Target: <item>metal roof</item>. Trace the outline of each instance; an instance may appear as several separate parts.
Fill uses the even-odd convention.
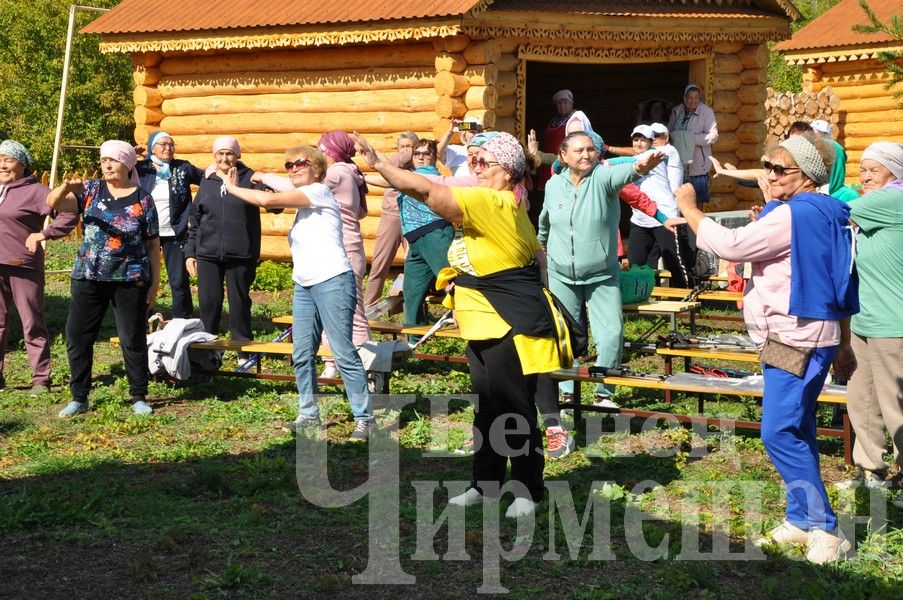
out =
[[[896,40],[886,33],[865,34],[852,31],[853,24],[869,24],[869,20],[857,0],[843,0],[793,34],[792,38],[777,45],[776,50],[785,53],[818,49],[867,46],[877,44],[885,44]],[[901,14],[901,0],[868,0],[869,5],[883,23],[888,24],[890,17]]]

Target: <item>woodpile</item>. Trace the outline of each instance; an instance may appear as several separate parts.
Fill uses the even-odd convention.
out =
[[[840,98],[829,86],[820,91],[784,92],[778,92],[771,88],[766,89],[765,109],[767,113],[765,122],[766,128],[766,144],[776,143],[784,139],[792,124],[797,121],[811,122],[817,119],[825,120],[832,124],[833,138],[839,133],[838,123],[840,119]]]

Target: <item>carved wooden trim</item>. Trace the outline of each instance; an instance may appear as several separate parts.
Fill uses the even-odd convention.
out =
[[[526,117],[526,84],[527,62],[526,58],[521,57],[520,53],[523,49],[518,47],[518,61],[516,69],[516,84],[515,99],[516,103],[515,116],[515,136],[524,143],[526,143],[525,119]]]
[[[750,29],[740,27],[741,22],[734,23],[739,27],[714,29],[706,31],[670,31],[663,29],[598,28],[592,25],[584,26],[569,24],[566,28],[559,25],[534,22],[515,25],[484,23],[477,21],[467,21],[461,25],[461,32],[475,38],[499,38],[510,37],[528,39],[559,39],[569,41],[592,42],[607,42],[618,41],[627,42],[672,43],[676,42],[688,44],[730,42],[749,44],[757,44],[769,41],[780,41],[788,38],[790,34],[789,28],[786,23],[779,27],[767,29]]]
[[[539,60],[550,62],[596,64],[633,62],[671,62],[706,59],[712,56],[713,51],[711,46],[663,46],[640,48],[620,48],[547,46],[525,45],[518,49],[518,58],[525,60]],[[709,65],[707,69],[711,80],[713,67]]]
[[[830,51],[825,49],[821,49],[816,51],[803,54],[785,54],[784,59],[788,64],[795,65],[806,65],[856,61],[863,60],[872,60],[877,59],[880,52],[903,52],[903,46],[892,47],[848,49]]]
[[[166,31],[167,37],[162,38],[157,34],[127,34],[105,35],[99,46],[102,53],[171,52],[180,52],[235,49],[284,48],[337,45],[423,39],[453,36],[461,33],[458,21],[449,20],[444,22],[413,21],[393,27],[387,27],[383,24],[363,25],[354,29],[325,31],[303,31],[288,29],[281,31],[244,35],[236,35],[234,30],[225,30],[205,33],[204,37],[198,37],[196,32],[175,33]]]

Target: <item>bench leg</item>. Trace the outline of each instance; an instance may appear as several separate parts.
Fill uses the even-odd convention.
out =
[[[572,398],[574,405],[573,413],[574,419],[574,429],[575,443],[579,446],[580,435],[579,433],[582,426],[584,430],[584,438],[585,436],[585,423],[583,423],[582,411],[581,388],[581,381],[574,381],[574,384]]]
[[[667,377],[673,374],[673,357],[669,355],[664,355],[664,372]],[[665,403],[672,404],[672,396],[670,390],[665,390]]]
[[[695,310],[691,309],[689,316],[689,325],[691,334],[695,335],[697,330],[696,325],[696,317]]]

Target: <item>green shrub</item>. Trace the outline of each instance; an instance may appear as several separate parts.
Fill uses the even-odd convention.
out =
[[[292,278],[292,268],[291,264],[277,263],[270,261],[262,261],[258,266],[255,279],[252,285],[252,289],[256,290],[274,292],[292,289],[293,285]]]

